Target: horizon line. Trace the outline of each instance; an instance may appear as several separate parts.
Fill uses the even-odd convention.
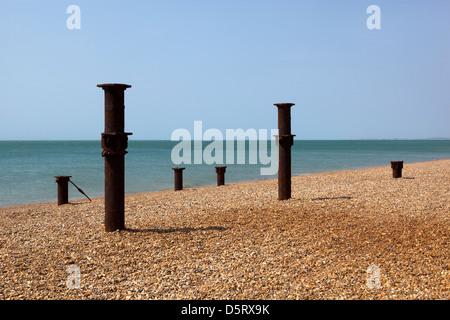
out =
[[[441,140],[450,140],[450,138],[442,137],[435,137],[433,138],[359,138],[335,139],[293,139],[296,141],[396,141],[394,140],[403,141],[417,141],[432,140],[436,141]],[[99,139],[0,139],[0,141],[62,141],[101,141],[100,137]],[[183,140],[158,139],[129,139],[129,141],[168,141],[179,142]],[[222,139],[222,141],[258,141],[262,140],[269,141],[272,139],[237,139],[232,140]],[[211,142],[216,140],[197,140],[191,139],[191,141],[198,141]]]

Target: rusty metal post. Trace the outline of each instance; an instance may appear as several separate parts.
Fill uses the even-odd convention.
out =
[[[128,142],[128,135],[133,134],[124,132],[124,91],[132,86],[124,84],[100,84],[96,86],[103,89],[105,93],[105,127],[101,142],[103,150],[101,155],[104,157],[105,183],[105,230],[108,232],[125,229],[125,218],[124,214],[125,202],[125,162],[124,156],[127,152]]]
[[[403,161],[391,161],[391,167],[393,170],[393,178],[401,178],[402,176]]]
[[[182,177],[183,172],[182,171],[186,168],[180,168],[176,167],[171,169],[175,170],[174,171],[174,190],[177,191],[178,191],[183,189],[183,175]]]
[[[56,177],[56,181],[55,181],[58,185],[57,189],[58,193],[57,192],[58,198],[58,206],[61,205],[69,203],[68,198],[68,183],[70,179],[71,176],[54,176],[55,179]]]
[[[291,107],[296,104],[290,103],[278,103],[274,104],[278,109],[278,130],[279,128],[278,137],[279,163],[278,176],[278,200],[285,200],[291,198],[291,149],[294,140],[293,137],[296,136],[291,134]]]
[[[225,184],[225,177],[224,177],[226,170],[227,166],[216,166],[215,169],[216,169],[217,177],[217,186],[220,186]]]

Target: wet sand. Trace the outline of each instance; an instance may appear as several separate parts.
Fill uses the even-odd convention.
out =
[[[292,178],[292,200],[277,201],[277,179],[185,189],[177,192],[170,190],[126,196],[126,230],[109,233],[104,231],[104,202],[103,198],[71,200],[69,204],[57,206],[56,202],[0,208],[0,299],[291,299],[450,299],[450,159],[419,163],[404,163],[403,178],[393,180],[391,167],[384,167],[307,175]],[[79,282],[66,282],[78,277]]]

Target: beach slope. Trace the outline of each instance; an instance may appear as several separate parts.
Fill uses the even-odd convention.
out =
[[[57,206],[57,202],[0,208],[0,299],[346,299],[450,299],[450,159],[419,163],[404,163],[403,178],[393,180],[390,166],[292,177],[292,200],[277,201],[277,180],[269,180],[185,189],[177,192],[170,190],[126,196],[125,223],[127,230],[109,233],[104,232],[104,202],[103,198],[71,200],[69,204]]]

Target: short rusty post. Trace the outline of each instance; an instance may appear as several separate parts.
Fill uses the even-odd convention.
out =
[[[175,167],[171,169],[174,170],[174,190],[177,191],[182,190],[183,188],[183,173],[182,171],[186,168],[184,168]]]
[[[225,184],[225,174],[227,166],[216,166],[215,169],[216,169],[217,177],[217,186],[220,186]]]
[[[290,103],[278,103],[274,104],[278,109],[278,138],[279,163],[278,176],[278,200],[285,200],[291,198],[291,149],[294,140],[293,137],[296,136],[291,134],[291,107],[296,104]]]
[[[125,201],[125,161],[124,157],[127,152],[128,142],[128,135],[133,134],[124,132],[124,91],[132,86],[124,84],[100,84],[96,86],[103,89],[105,93],[105,129],[101,139],[103,149],[102,154],[104,158],[105,168],[105,230],[108,232],[125,229],[125,219],[124,215]]]
[[[68,183],[70,179],[71,176],[54,176],[55,179],[56,177],[56,181],[55,181],[58,185],[57,189],[58,193],[57,192],[58,198],[58,206],[60,205],[67,204],[68,202]]]
[[[402,176],[403,161],[391,161],[391,167],[393,170],[393,178],[401,178]]]

